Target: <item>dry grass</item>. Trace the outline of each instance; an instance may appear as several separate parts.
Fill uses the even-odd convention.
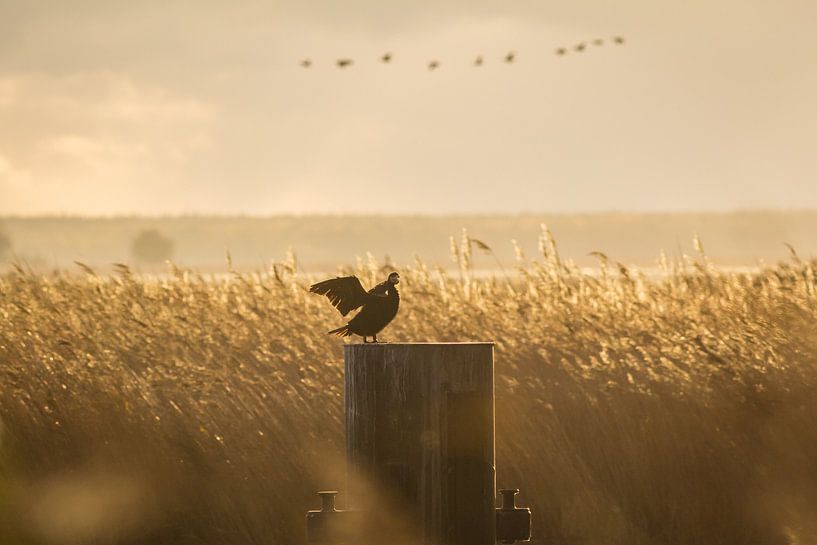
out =
[[[401,269],[403,304],[398,320],[382,335],[391,340],[497,340],[498,482],[523,488],[522,501],[534,508],[536,542],[582,544],[753,544],[814,543],[817,532],[817,399],[816,264],[797,259],[754,274],[727,274],[709,265],[704,254],[667,266],[667,277],[651,280],[601,258],[600,274],[588,277],[560,260],[548,232],[542,233],[542,255],[532,262],[520,256],[518,281],[474,279],[469,272],[473,239],[453,245],[462,274],[448,276],[418,263]],[[303,542],[303,513],[315,505],[314,490],[342,486],[341,345],[323,333],[341,321],[324,300],[308,293],[290,263],[263,274],[204,278],[175,268],[167,279],[139,279],[122,266],[116,277],[99,277],[88,271],[40,276],[19,270],[0,279],[0,415],[3,423],[0,486],[0,543],[296,544]],[[356,272],[370,286],[382,273],[378,265],[360,265]]]

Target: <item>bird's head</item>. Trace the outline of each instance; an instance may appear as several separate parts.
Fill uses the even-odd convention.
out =
[[[393,272],[389,274],[388,278],[388,282],[392,285],[396,285],[400,282],[400,278],[398,273],[397,272]]]

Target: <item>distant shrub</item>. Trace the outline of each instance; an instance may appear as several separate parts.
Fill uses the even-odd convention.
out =
[[[152,264],[159,263],[172,258],[174,249],[174,244],[172,240],[155,229],[148,229],[140,232],[133,241],[131,247],[131,253],[134,259],[138,262]]]

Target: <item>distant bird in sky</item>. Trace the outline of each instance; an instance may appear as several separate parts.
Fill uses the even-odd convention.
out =
[[[391,272],[386,280],[366,292],[357,276],[340,277],[313,284],[310,288],[310,292],[326,296],[334,307],[344,316],[358,308],[362,309],[346,325],[328,332],[330,334],[345,337],[355,334],[363,337],[363,342],[368,344],[367,337],[373,337],[373,342],[377,343],[377,334],[381,331],[393,320],[397,313],[400,299],[396,286],[400,281],[398,272]]]
[[[595,38],[591,40],[580,42],[570,46],[565,46],[559,47],[554,50],[555,54],[562,56],[567,54],[572,50],[576,52],[582,52],[586,51],[589,44],[597,47],[601,47],[606,43],[614,43],[620,45],[625,44],[625,39],[622,35],[613,36],[606,40],[602,38]],[[354,65],[354,60],[350,58],[340,58],[335,61],[337,67],[342,69]],[[514,63],[518,55],[516,51],[512,50],[506,53],[502,58],[505,63],[510,64]],[[379,61],[384,64],[388,64],[392,62],[394,57],[392,52],[385,52],[379,57]],[[433,71],[441,67],[441,62],[436,59],[429,60],[426,66],[429,71]],[[480,54],[475,57],[473,61],[473,66],[480,67],[484,65],[485,61],[484,55]],[[309,68],[314,64],[311,58],[305,58],[300,61],[300,67]]]

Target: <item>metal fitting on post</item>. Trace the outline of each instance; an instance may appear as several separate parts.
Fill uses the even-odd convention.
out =
[[[335,499],[339,491],[318,491],[317,493],[321,499],[321,512],[335,512]]]
[[[321,501],[321,510],[309,510],[306,516],[307,532],[307,542],[312,543],[336,544],[349,543],[356,541],[360,526],[359,512],[353,511],[336,509],[335,501],[338,491],[318,491]]]
[[[529,508],[524,508],[516,507],[515,502],[515,496],[519,493],[519,489],[500,489],[499,491],[502,496],[502,507],[496,509],[496,531],[497,541],[510,544],[519,541],[530,541],[531,527],[531,513]]]

